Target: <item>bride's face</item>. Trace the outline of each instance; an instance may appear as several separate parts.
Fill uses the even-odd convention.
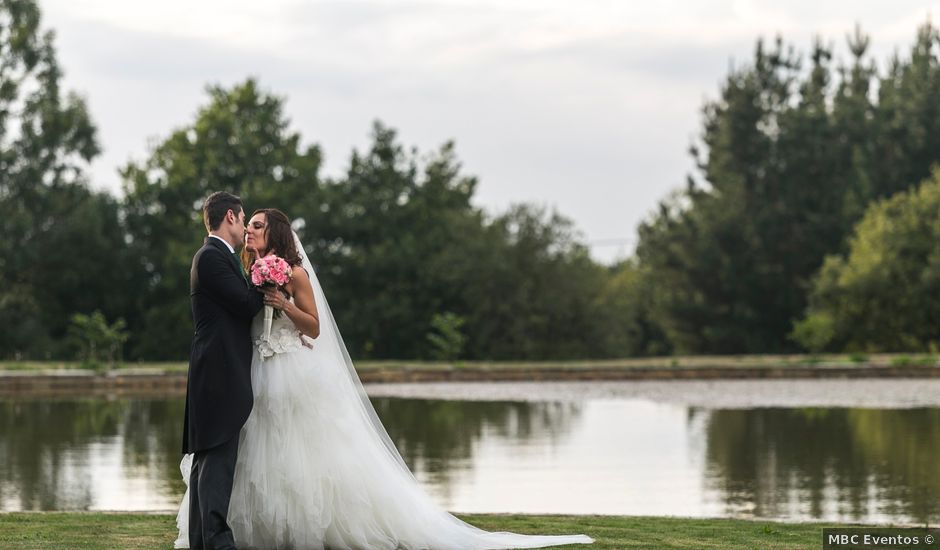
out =
[[[250,219],[246,229],[245,242],[245,247],[259,255],[267,251],[266,229],[267,225],[266,216],[264,213],[258,213]]]

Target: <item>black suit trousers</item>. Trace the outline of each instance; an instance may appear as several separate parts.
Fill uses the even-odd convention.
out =
[[[191,550],[235,550],[235,543],[232,531],[226,520],[233,484],[237,454],[239,436],[237,435],[226,442],[210,449],[195,452],[192,465],[190,481],[189,538]]]

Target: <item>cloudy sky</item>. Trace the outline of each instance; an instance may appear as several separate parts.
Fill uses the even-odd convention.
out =
[[[681,187],[691,166],[686,150],[700,130],[699,110],[706,99],[714,98],[731,64],[749,61],[756,39],[779,34],[805,52],[817,35],[837,45],[837,57],[845,58],[844,38],[858,22],[873,39],[873,57],[882,62],[896,50],[905,56],[919,26],[940,11],[940,2],[833,0],[660,0],[656,2],[623,0],[428,0],[424,1],[208,0],[163,0],[154,3],[111,0],[40,0],[46,26],[55,29],[67,87],[86,96],[105,151],[92,167],[96,185],[119,193],[118,165],[145,157],[152,143],[193,120],[198,107],[206,103],[205,86],[210,83],[229,86],[255,75],[266,90],[287,98],[286,110],[295,129],[326,152],[325,175],[342,173],[353,148],[365,148],[373,119],[398,129],[401,140],[426,152],[453,138],[466,172],[480,177],[475,203],[495,214],[522,200],[553,207],[574,220],[597,260],[610,261],[632,252],[636,226],[670,190]]]

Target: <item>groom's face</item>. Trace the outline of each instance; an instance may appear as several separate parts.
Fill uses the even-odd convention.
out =
[[[234,211],[230,211],[232,214],[231,218],[232,222],[230,227],[232,240],[234,242],[243,242],[245,231],[245,215],[243,209],[240,209],[236,215]]]

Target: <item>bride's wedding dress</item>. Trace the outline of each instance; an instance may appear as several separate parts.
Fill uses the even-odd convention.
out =
[[[269,339],[262,338],[263,310],[253,321],[252,336],[255,341],[251,370],[255,405],[240,434],[233,490],[227,519],[240,549],[338,550],[421,549],[437,550],[527,548],[594,542],[586,535],[538,536],[484,531],[462,521],[441,508],[426,494],[405,464],[374,411],[352,365],[313,270],[306,258],[303,265],[310,275],[322,331],[310,348],[302,345],[299,333],[285,314],[273,321]],[[175,548],[188,548],[189,492],[187,488],[177,519],[180,535]],[[186,455],[181,464],[183,478],[188,484],[192,455]]]

